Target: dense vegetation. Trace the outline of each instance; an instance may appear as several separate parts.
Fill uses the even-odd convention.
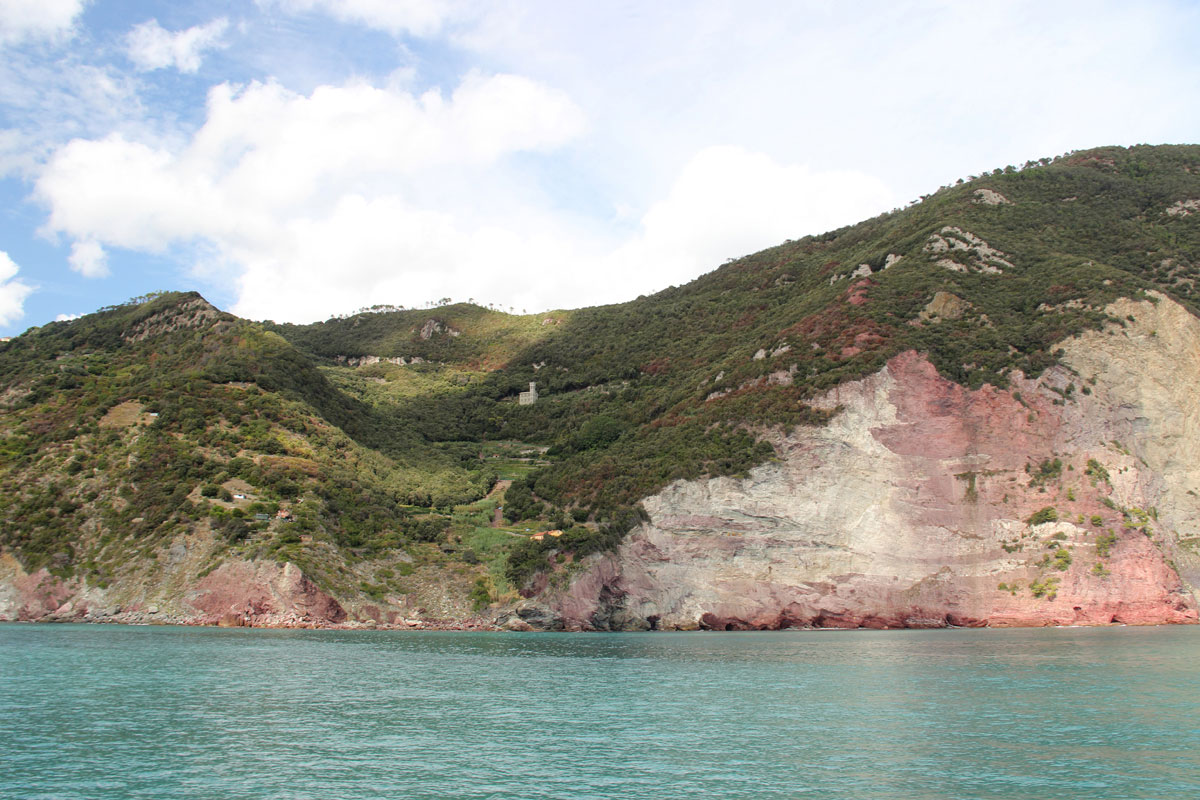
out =
[[[814,397],[838,383],[872,373],[903,349],[921,350],[946,377],[968,386],[1006,385],[1014,369],[1034,377],[1056,361],[1055,343],[1110,320],[1102,310],[1112,299],[1158,288],[1199,311],[1200,241],[1200,199],[1200,146],[1102,148],[1000,170],[938,191],[909,208],[737,259],[689,284],[618,305],[518,317],[463,303],[426,310],[378,310],[307,326],[250,323],[216,312],[195,295],[161,295],[28,332],[0,349],[0,391],[6,410],[0,441],[0,509],[4,544],[31,566],[88,570],[101,581],[117,554],[147,553],[178,530],[204,522],[243,551],[301,558],[297,535],[313,536],[351,558],[438,544],[455,558],[479,558],[474,549],[455,547],[491,526],[482,499],[504,468],[516,470],[502,503],[512,533],[560,527],[562,538],[487,540],[499,555],[477,570],[520,588],[556,552],[579,556],[612,546],[641,518],[637,501],[675,480],[744,473],[773,455],[760,433],[770,428],[823,424],[828,415],[809,406]],[[254,511],[220,500],[233,480],[254,488]],[[282,531],[255,518],[287,504],[297,509],[295,523]],[[538,459],[498,457],[498,442],[538,448]],[[111,411],[126,402],[138,405],[135,423],[114,425]],[[542,397],[532,406],[515,402],[532,381]]]
[[[250,323],[219,313],[195,294],[148,297],[68,323],[56,323],[25,333],[0,350],[0,373],[5,374],[7,403],[0,454],[0,511],[5,521],[4,544],[18,552],[29,567],[50,565],[66,574],[82,564],[100,580],[133,552],[147,555],[182,529],[204,522],[234,545],[269,527],[256,516],[274,516],[282,506],[296,505],[295,524],[266,543],[270,553],[317,531],[336,546],[366,552],[428,537],[419,511],[405,504],[448,507],[475,498],[488,489],[495,477],[484,468],[467,469],[456,456],[430,447],[400,421],[336,389],[310,361],[276,335]],[[230,504],[229,481],[244,481],[254,503]],[[85,539],[91,544],[87,554],[78,551]]]
[[[319,358],[334,361],[367,356],[438,362],[450,362],[472,369],[487,369],[502,366],[523,347],[541,337],[548,326],[556,326],[569,317],[571,312],[554,311],[532,316],[515,316],[468,303],[444,305],[432,310],[408,310],[366,311],[309,325],[263,323],[266,327],[282,335],[298,347]]]

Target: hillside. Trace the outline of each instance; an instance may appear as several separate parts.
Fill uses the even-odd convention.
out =
[[[907,209],[731,261],[692,283],[618,305],[518,317],[464,303],[425,310],[382,309],[306,326],[246,322],[219,312],[197,295],[162,295],[30,331],[0,347],[2,538],[0,617],[81,616],[144,619],[153,604],[164,619],[283,624],[361,620],[583,627],[772,627],[795,624],[1034,624],[1040,621],[1194,620],[1191,487],[1179,453],[1190,453],[1189,401],[1142,372],[1132,388],[1113,365],[1156,364],[1189,377],[1200,246],[1200,146],[1103,148],[1008,168],[937,191]],[[944,569],[949,590],[882,591],[879,580],[923,587]],[[732,582],[760,606],[730,610],[722,585]],[[1092,364],[1080,341],[1113,351],[1112,364]],[[1063,611],[1053,604],[1069,583],[1083,600]],[[840,594],[855,584],[871,601],[861,608]],[[515,402],[532,381],[540,396],[532,406]],[[904,562],[909,546],[932,555]],[[973,609],[954,618],[947,600]],[[947,546],[965,536],[977,549]],[[1127,594],[1143,605],[1122,612]],[[1148,581],[1162,593],[1133,591]]]

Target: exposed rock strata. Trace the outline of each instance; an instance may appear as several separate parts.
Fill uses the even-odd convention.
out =
[[[1065,343],[1065,364],[1032,381],[1018,375],[1007,392],[989,386],[974,392],[941,378],[921,355],[904,352],[873,377],[842,385],[821,398],[819,406],[842,409],[829,425],[774,439],[779,461],[753,469],[749,477],[675,483],[644,502],[650,518],[614,554],[591,558],[566,588],[546,595],[519,616],[528,625],[585,629],[978,626],[1195,622],[1198,607],[1189,587],[1200,583],[1200,560],[1192,549],[1200,540],[1200,360],[1200,322],[1173,302],[1118,302],[1110,312],[1135,321]],[[1026,522],[1042,508],[1054,508],[1060,521],[1034,525]]]
[[[1172,216],[1182,216],[1186,217],[1195,212],[1200,211],[1200,199],[1193,198],[1178,201],[1170,207],[1166,209],[1165,214]]]

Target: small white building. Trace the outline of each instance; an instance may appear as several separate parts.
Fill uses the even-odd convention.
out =
[[[532,405],[538,400],[538,394],[536,388],[536,382],[529,382],[529,391],[520,393],[518,400],[519,405]]]

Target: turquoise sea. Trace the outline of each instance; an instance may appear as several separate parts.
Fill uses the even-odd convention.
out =
[[[1200,798],[1200,627],[1150,628],[739,633],[521,634],[227,630],[190,628],[0,624],[0,798],[274,798],[328,800],[359,798],[883,798],[1038,798]]]

